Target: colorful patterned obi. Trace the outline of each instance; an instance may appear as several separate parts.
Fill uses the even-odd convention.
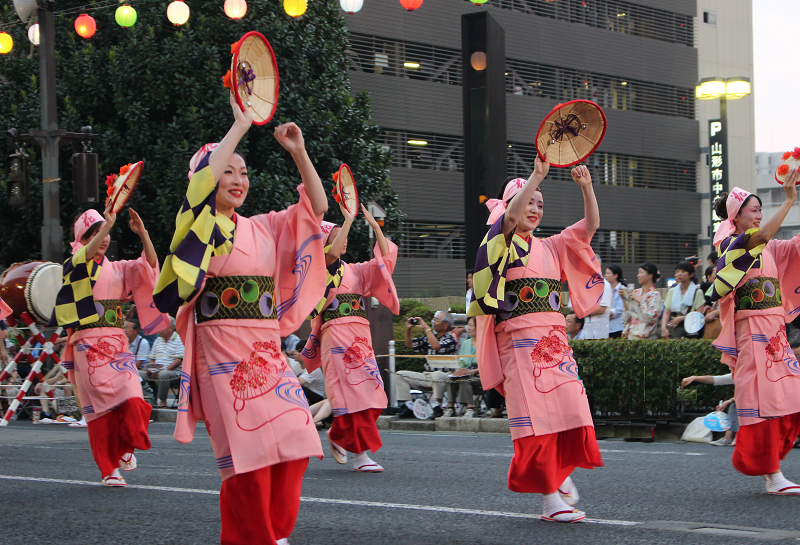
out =
[[[340,293],[334,298],[326,309],[322,312],[323,323],[334,319],[346,317],[357,317],[366,318],[365,304],[363,297],[359,294]]]
[[[507,281],[505,285],[505,300],[507,307],[511,311],[498,314],[496,319],[497,323],[506,320],[527,314],[541,312],[559,312],[561,307],[561,289],[562,285],[560,280],[545,278],[523,278],[515,280]]]
[[[121,307],[121,302],[118,298],[114,300],[95,300],[95,305],[99,320],[93,323],[75,327],[75,331],[87,329],[102,327],[123,328],[124,324],[124,316]]]
[[[736,289],[735,296],[735,310],[763,310],[782,306],[781,296],[779,282],[777,278],[769,277],[757,277],[747,280],[744,285]]]
[[[197,323],[221,319],[277,319],[275,304],[275,286],[273,278],[268,276],[223,276],[208,278],[203,290],[200,294],[195,309]]]

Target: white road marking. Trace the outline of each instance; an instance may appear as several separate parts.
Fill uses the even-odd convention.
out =
[[[309,503],[318,503],[394,509],[401,509],[434,512],[525,519],[541,519],[541,515],[522,513],[466,509],[450,507],[393,503],[321,498],[301,497],[301,501]],[[0,475],[0,479],[22,481],[93,486],[105,486],[100,482],[62,479],[40,478],[18,476]],[[219,490],[213,490],[130,484],[125,488],[170,492],[190,493],[208,495],[219,495]],[[587,518],[584,522],[596,524],[619,526],[635,526],[643,523],[638,522],[615,520],[592,519]]]

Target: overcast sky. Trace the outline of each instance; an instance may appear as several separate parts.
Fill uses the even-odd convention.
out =
[[[787,151],[800,145],[800,67],[800,39],[800,0],[753,0],[754,48],[754,74],[753,91],[755,111],[756,152]]]

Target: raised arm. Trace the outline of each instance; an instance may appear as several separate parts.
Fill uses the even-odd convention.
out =
[[[375,234],[382,255],[385,256],[389,254],[390,250],[387,242],[378,223],[363,204],[361,204],[361,209],[366,221],[372,228]]]
[[[86,246],[86,261],[87,263],[93,259],[95,254],[102,244],[105,238],[109,233],[115,222],[116,218],[116,213],[111,212],[111,202],[103,212],[105,222],[91,240]]]
[[[328,202],[323,185],[306,151],[301,129],[291,121],[275,128],[274,136],[285,149],[290,152],[298,168],[307,193],[311,201],[314,213],[322,216],[328,209]]]
[[[593,235],[599,227],[600,223],[599,209],[593,189],[591,176],[588,168],[584,165],[580,165],[572,169],[571,173],[574,181],[581,187],[583,194],[584,201],[586,228]]]
[[[249,129],[253,121],[253,117],[251,111],[242,111],[231,94],[230,100],[234,118],[234,122],[226,135],[220,142],[218,146],[213,150],[209,159],[209,165],[215,181],[219,180],[227,167],[230,159],[237,147],[239,142]]]
[[[796,183],[800,178],[800,174],[797,167],[787,173],[783,186],[786,196],[785,200],[773,216],[761,224],[759,230],[752,235],[748,240],[746,248],[750,250],[762,244],[768,243],[780,227],[786,216],[791,209],[797,197],[797,192]]]
[[[332,243],[326,255],[326,266],[329,266],[339,259],[347,243],[347,239],[353,220],[353,216],[342,207],[342,212],[345,218],[342,227]]]
[[[149,265],[152,267],[156,266],[158,262],[157,255],[148,233],[144,226],[140,216],[131,208],[129,208],[129,213],[130,217],[129,226],[133,232],[139,235],[142,242],[145,255]]]
[[[527,206],[534,193],[549,171],[550,166],[545,157],[536,156],[534,171],[520,191],[513,197],[506,210],[503,222],[503,233],[507,239],[516,228],[519,221],[524,215]]]

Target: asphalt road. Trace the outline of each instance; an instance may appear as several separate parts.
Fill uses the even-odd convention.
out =
[[[731,448],[664,442],[650,444],[600,441],[606,467],[592,471],[579,470],[573,475],[582,497],[579,507],[588,513],[589,523],[566,525],[540,521],[541,497],[508,492],[505,477],[512,452],[511,438],[501,435],[383,432],[384,448],[373,457],[388,469],[384,474],[358,474],[348,465],[339,466],[329,455],[323,461],[312,459],[305,477],[300,515],[290,542],[294,545],[324,545],[424,544],[449,545],[553,543],[606,544],[740,544],[776,541],[800,543],[800,497],[766,496],[762,479],[740,476],[730,465]],[[125,475],[130,486],[122,490],[98,486],[100,476],[89,451],[86,430],[57,425],[39,426],[17,421],[0,431],[0,544],[209,544],[218,543],[219,522],[218,503],[219,479],[208,438],[201,426],[192,445],[179,445],[171,436],[173,424],[153,423],[150,427],[153,449],[137,454],[140,469]],[[786,476],[800,482],[800,450],[794,450],[783,464]]]

